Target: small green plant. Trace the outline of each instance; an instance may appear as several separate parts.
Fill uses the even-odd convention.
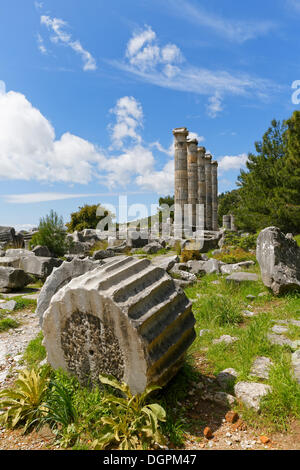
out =
[[[255,254],[251,253],[252,252],[247,251],[240,247],[236,247],[238,248],[227,248],[223,249],[222,253],[215,255],[214,258],[219,260],[220,261],[231,264],[240,262],[245,261],[252,261],[256,262],[256,258]]]
[[[72,400],[72,391],[65,385],[54,380],[50,382],[46,401],[44,406],[47,414],[41,419],[41,424],[48,424],[57,436],[62,447],[67,447],[71,445],[74,445],[79,435],[77,427],[78,419],[78,414]]]
[[[146,404],[147,397],[155,390],[161,388],[157,386],[149,386],[142,394],[132,395],[128,386],[124,383],[119,383],[114,377],[107,375],[100,375],[99,378],[102,383],[114,388],[121,392],[123,396],[119,397],[111,394],[106,395],[103,402],[108,404],[111,410],[111,416],[106,416],[101,418],[103,425],[102,436],[94,442],[93,447],[98,450],[106,448],[110,446],[117,446],[120,450],[141,449],[146,449],[157,444],[162,444],[164,440],[159,428],[159,422],[164,422],[166,418],[166,412],[158,403]]]
[[[45,412],[44,404],[49,380],[46,370],[39,370],[34,369],[30,370],[24,370],[19,373],[19,376],[15,383],[13,388],[6,389],[0,392],[0,409],[5,411],[0,416],[0,422],[3,424],[13,428],[19,425],[24,425],[24,433],[33,425],[38,422]]]
[[[39,224],[38,231],[32,238],[30,242],[30,248],[38,245],[47,246],[51,253],[55,256],[63,256],[67,250],[68,244],[66,237],[66,232],[63,221],[63,218],[58,216],[58,214],[51,209],[49,216],[47,214],[45,218],[41,218]]]

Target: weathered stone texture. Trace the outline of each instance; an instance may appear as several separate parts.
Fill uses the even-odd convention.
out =
[[[287,237],[276,227],[269,227],[260,232],[257,241],[256,255],[260,266],[263,283],[272,290],[275,295],[279,295],[294,290],[300,290],[300,249],[294,239]]]
[[[9,292],[13,290],[21,289],[22,288],[31,282],[30,278],[23,270],[11,267],[0,267],[0,292]]]
[[[48,362],[55,368],[60,367],[78,376],[82,383],[96,382],[99,373],[110,373],[128,384],[133,393],[142,392],[149,383],[164,384],[176,373],[181,365],[186,350],[195,338],[194,324],[195,320],[191,311],[191,304],[182,290],[177,288],[174,282],[164,270],[151,264],[148,259],[138,260],[131,257],[117,257],[97,269],[75,279],[58,291],[54,296],[45,314],[43,323],[44,341],[47,350]]]
[[[51,274],[47,279],[41,290],[38,300],[36,312],[39,318],[40,324],[41,326],[44,313],[47,309],[53,296],[63,287],[67,284],[73,279],[78,277],[100,266],[99,262],[94,262],[88,259],[82,260],[75,258],[70,262],[64,262],[61,266],[54,268]]]

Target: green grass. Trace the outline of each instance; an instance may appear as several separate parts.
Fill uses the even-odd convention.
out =
[[[1,318],[0,316],[0,332],[6,331],[12,328],[16,328],[20,325],[19,324],[16,320],[9,318]]]
[[[23,360],[26,362],[29,367],[37,366],[46,356],[46,351],[43,345],[42,344],[43,339],[43,335],[41,331],[37,336],[37,337],[30,341],[25,351],[23,356]]]
[[[26,309],[28,309],[32,311],[32,312],[35,311],[37,303],[38,302],[34,299],[27,299],[26,297],[20,296],[18,296],[13,298],[9,298],[5,299],[8,301],[13,300],[17,303],[16,304],[14,308],[14,312],[19,311]]]
[[[291,352],[288,346],[283,347],[270,344],[267,335],[276,320],[300,319],[300,294],[290,294],[280,298],[273,297],[260,281],[253,283],[243,283],[239,285],[228,285],[224,277],[213,274],[203,277],[200,282],[191,287],[185,289],[186,295],[195,301],[192,306],[196,321],[197,338],[189,350],[194,355],[200,353],[206,357],[206,373],[217,375],[221,371],[227,368],[234,368],[238,374],[237,381],[263,381],[250,375],[251,368],[254,361],[258,356],[265,356],[270,358],[274,364],[268,382],[272,388],[272,392],[264,401],[261,416],[253,413],[249,410],[242,409],[243,417],[253,425],[256,417],[256,422],[264,426],[271,426],[275,429],[287,429],[290,419],[300,417],[300,388],[292,376],[290,360]],[[213,344],[212,340],[226,334],[236,337],[238,341],[229,345],[223,344]],[[290,325],[287,337],[294,339],[300,339],[300,328]],[[241,316],[242,310],[249,309],[249,305],[259,314],[251,318],[245,318]],[[200,337],[198,332],[206,328],[209,332]],[[255,295],[255,300],[246,299],[248,294]],[[221,282],[217,285],[211,283],[217,279]],[[260,292],[265,292],[266,296],[258,297]],[[257,265],[252,271],[259,272]],[[227,390],[232,393],[233,385]]]
[[[300,234],[298,235],[297,235],[294,237],[297,242],[299,247],[300,247]]]

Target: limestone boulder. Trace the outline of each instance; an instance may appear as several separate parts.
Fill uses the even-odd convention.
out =
[[[252,266],[255,265],[254,261],[246,261],[242,262],[233,264],[226,264],[222,265],[220,269],[222,274],[231,274],[240,270],[241,269],[245,268],[247,269]]]
[[[263,283],[272,290],[275,295],[279,295],[294,290],[300,290],[300,248],[295,240],[289,236],[285,236],[278,227],[269,227],[261,231],[257,239],[256,257],[260,266]]]
[[[255,273],[237,272],[236,272],[227,277],[226,280],[228,282],[232,282],[238,284],[245,282],[254,282],[258,281],[258,277]]]
[[[144,252],[148,254],[154,254],[161,250],[164,247],[158,242],[154,241],[146,245],[143,249]]]
[[[0,226],[0,242],[9,243],[10,243],[14,242],[15,238],[15,229],[12,227]]]
[[[32,249],[32,253],[33,252],[35,256],[50,257],[51,257],[51,253],[48,247],[46,246],[37,245],[37,246]]]
[[[115,255],[115,253],[113,249],[107,249],[105,250],[99,250],[94,252],[93,255],[93,260],[102,260],[108,258],[114,257]]]
[[[149,235],[147,231],[140,231],[142,232],[136,231],[129,231],[128,234],[128,245],[132,248],[144,248],[149,242]]]
[[[75,258],[70,262],[64,261],[61,266],[54,268],[51,274],[47,279],[40,292],[38,299],[36,311],[37,316],[39,317],[40,325],[42,325],[44,313],[47,309],[53,296],[63,287],[73,279],[78,277],[100,266],[99,262],[94,262],[88,259],[83,260]]]
[[[116,257],[104,265],[73,280],[61,289],[53,296],[49,306],[44,315],[43,326],[44,342],[47,352],[47,361],[55,368],[61,368],[77,376],[81,383],[98,383],[99,373],[110,374],[127,383],[133,394],[143,392],[148,385],[154,383],[162,385],[169,381],[181,366],[187,349],[195,339],[194,318],[191,309],[192,305],[182,290],[177,288],[173,280],[164,269],[153,266],[148,259],[138,260],[132,257]]]
[[[23,257],[34,256],[34,254],[32,251],[24,249],[9,249],[7,250],[6,251],[6,256],[9,257],[16,257],[21,258]]]
[[[216,273],[220,273],[220,264],[218,260],[212,259],[208,259],[207,261],[203,261],[191,260],[187,262],[187,264],[190,270],[190,272],[197,275],[197,274],[201,275]]]
[[[94,244],[89,242],[73,241],[70,245],[68,249],[68,254],[75,255],[83,255],[87,256],[89,253],[93,245]]]
[[[267,395],[271,392],[271,386],[260,383],[248,382],[239,382],[235,385],[234,389],[236,397],[248,408],[253,408],[257,411],[261,410],[260,409],[260,405],[261,399]]]
[[[19,268],[20,262],[20,258],[18,257],[9,256],[5,256],[0,258],[0,266],[5,267],[10,267]]]
[[[57,258],[45,257],[38,257],[33,255],[26,257],[20,259],[20,268],[24,270],[27,273],[37,277],[41,279],[46,279],[51,273],[54,268],[60,266],[63,262],[63,260]]]
[[[179,257],[175,255],[176,256],[158,256],[153,259],[152,262],[155,266],[158,266],[166,270],[166,271],[170,271],[175,265],[177,263],[179,263]]]
[[[0,292],[4,293],[14,291],[12,290],[17,290],[21,289],[31,282],[30,278],[23,270],[11,267],[0,267]]]

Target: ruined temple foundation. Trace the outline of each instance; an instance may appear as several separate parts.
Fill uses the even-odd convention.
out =
[[[175,229],[188,228],[192,231],[218,231],[218,163],[212,160],[212,155],[206,152],[205,147],[198,147],[198,142],[196,139],[188,140],[189,131],[185,127],[173,129],[175,153],[175,215],[174,219]]]

